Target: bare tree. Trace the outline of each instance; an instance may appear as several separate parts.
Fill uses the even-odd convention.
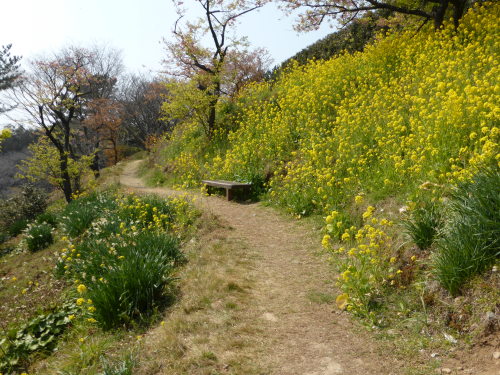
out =
[[[424,23],[431,20],[437,30],[442,25],[446,15],[450,15],[454,21],[455,27],[458,27],[459,22],[466,10],[475,0],[425,0],[421,1],[413,0],[280,0],[284,7],[290,11],[301,9],[306,9],[303,13],[299,15],[299,21],[296,26],[297,29],[305,31],[316,29],[326,20],[340,21],[341,24],[346,24],[369,11],[380,10],[385,10],[397,13],[414,16],[423,19]]]
[[[208,137],[212,136],[216,126],[216,109],[218,101],[224,92],[226,62],[232,52],[235,59],[237,54],[242,55],[245,48],[243,41],[235,39],[231,33],[239,18],[263,6],[265,1],[248,2],[239,0],[196,0],[195,3],[199,5],[203,11],[203,17],[197,20],[182,22],[187,12],[181,7],[182,2],[178,0],[173,0],[179,16],[173,31],[175,42],[166,42],[169,58],[166,63],[168,69],[167,73],[176,77],[195,81],[198,89],[203,92],[207,102],[205,126]],[[210,47],[204,46],[202,41],[205,36],[209,37],[211,43]],[[199,99],[199,95],[194,97]]]
[[[147,140],[151,136],[159,135],[172,129],[176,121],[165,121],[161,119],[161,108],[167,94],[167,90],[164,84],[157,79],[152,79],[142,75],[130,75],[123,79],[120,88],[119,99],[122,105],[123,111],[123,120],[122,124],[123,134],[127,142],[139,147],[145,148]]]
[[[114,80],[111,76],[116,70],[110,68],[110,64],[104,63],[95,50],[75,47],[69,47],[50,57],[38,59],[32,62],[30,71],[12,93],[12,97],[19,106],[27,115],[27,121],[32,125],[39,127],[50,142],[57,150],[59,160],[60,186],[68,203],[72,200],[72,194],[79,189],[79,180],[72,180],[68,168],[70,159],[76,161],[80,156],[76,149],[81,139],[81,122],[85,116],[89,101],[104,94],[108,86],[107,82]]]

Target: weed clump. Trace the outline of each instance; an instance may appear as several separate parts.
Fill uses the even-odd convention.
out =
[[[174,279],[172,275],[174,268],[175,258],[179,256],[178,246],[175,240],[166,235],[154,239],[155,234],[144,234],[133,243],[117,249],[117,254],[114,259],[108,258],[106,269],[90,267],[86,270],[94,277],[101,275],[98,280],[89,287],[88,297],[92,300],[96,310],[96,319],[105,330],[122,325],[129,325],[133,320],[142,321],[169,299],[165,292],[167,287]],[[152,247],[144,247],[148,242],[155,242]]]
[[[29,251],[34,252],[41,250],[53,243],[52,226],[46,223],[36,224],[32,225],[27,228],[25,237],[27,245]]]
[[[460,287],[473,276],[481,273],[489,266],[491,266],[500,255],[500,172],[497,167],[479,172],[471,181],[464,182],[457,187],[452,194],[450,201],[447,215],[449,219],[443,231],[443,236],[438,242],[438,248],[434,258],[435,273],[442,286],[454,295],[458,294]]]
[[[405,220],[403,222],[406,232],[417,246],[421,250],[427,250],[434,242],[439,230],[442,225],[442,215],[438,206],[435,202],[429,201],[423,203],[421,206],[411,211],[410,216]]]
[[[101,194],[94,193],[82,198],[74,200],[67,205],[61,216],[61,223],[64,230],[70,237],[77,237],[86,231],[96,219],[103,215],[104,211],[114,208],[116,205],[113,199],[106,194]]]

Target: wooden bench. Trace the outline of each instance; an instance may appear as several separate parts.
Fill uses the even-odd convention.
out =
[[[229,202],[233,199],[233,191],[236,189],[249,191],[252,185],[251,183],[243,183],[231,181],[217,180],[201,180],[205,185],[220,188],[224,188],[226,191],[226,197]]]

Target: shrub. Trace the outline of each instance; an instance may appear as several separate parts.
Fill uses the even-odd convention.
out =
[[[103,216],[108,211],[116,206],[116,204],[110,196],[106,194],[101,194],[93,193],[88,196],[73,200],[72,202],[67,205],[61,216],[61,223],[66,233],[71,237],[76,237],[84,233],[96,219]]]
[[[0,371],[9,373],[14,370],[19,368],[26,364],[31,353],[39,351],[52,351],[57,343],[57,339],[69,325],[71,320],[69,317],[77,312],[77,308],[74,304],[70,303],[62,306],[60,310],[46,314],[42,314],[34,318],[17,329],[9,331],[5,338],[0,337]]]
[[[26,235],[26,240],[29,251],[34,252],[43,249],[49,245],[53,243],[52,228],[50,224],[45,223],[41,224],[35,224],[27,228]]]
[[[58,219],[57,215],[48,211],[37,216],[35,221],[39,224],[45,223],[48,224],[54,228],[57,227]]]
[[[449,204],[448,223],[444,229],[442,238],[438,242],[438,248],[434,258],[434,264],[435,274],[445,289],[454,295],[458,293],[460,288],[469,278],[482,272],[489,266],[493,264],[500,255],[500,175],[499,168],[491,168],[477,174],[471,181],[460,184],[453,193]]]
[[[425,202],[419,207],[411,211],[410,217],[403,221],[406,232],[417,246],[420,250],[425,250],[432,245],[439,230],[442,225],[441,213],[436,203],[428,201],[430,202]]]
[[[124,324],[129,324],[133,319],[142,320],[154,311],[165,299],[165,288],[173,279],[171,275],[174,267],[175,260],[179,255],[176,241],[168,236],[143,233],[129,245],[117,249],[117,255],[107,261],[105,270],[94,263],[87,273],[101,280],[90,285],[88,294],[96,309],[96,319],[105,330]]]
[[[22,227],[22,222],[26,223],[34,218],[45,210],[47,206],[48,196],[44,190],[37,188],[30,184],[23,186],[19,192],[10,198],[5,200],[0,200],[0,226],[3,226],[7,228],[13,228],[13,236],[18,234],[27,226]]]
[[[8,232],[11,237],[14,237],[18,235],[24,231],[28,225],[28,220],[24,219],[19,219],[11,224],[8,229]]]

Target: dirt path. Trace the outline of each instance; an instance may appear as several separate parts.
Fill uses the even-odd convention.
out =
[[[364,331],[357,328],[346,314],[338,312],[331,302],[335,295],[334,277],[329,266],[318,254],[320,250],[319,235],[308,223],[289,220],[281,216],[271,209],[258,204],[244,205],[226,201],[219,197],[204,197],[200,196],[197,203],[202,210],[212,212],[232,227],[231,236],[245,243],[254,255],[254,264],[247,272],[255,276],[255,285],[250,292],[253,302],[246,313],[251,324],[259,324],[258,353],[259,358],[255,358],[266,370],[265,374],[294,375],[332,375],[336,374],[355,375],[400,374],[404,372],[402,363],[389,355]],[[121,184],[134,190],[162,194],[175,194],[176,192],[161,188],[146,188],[136,174],[140,161],[134,161],[126,165],[121,177]]]

